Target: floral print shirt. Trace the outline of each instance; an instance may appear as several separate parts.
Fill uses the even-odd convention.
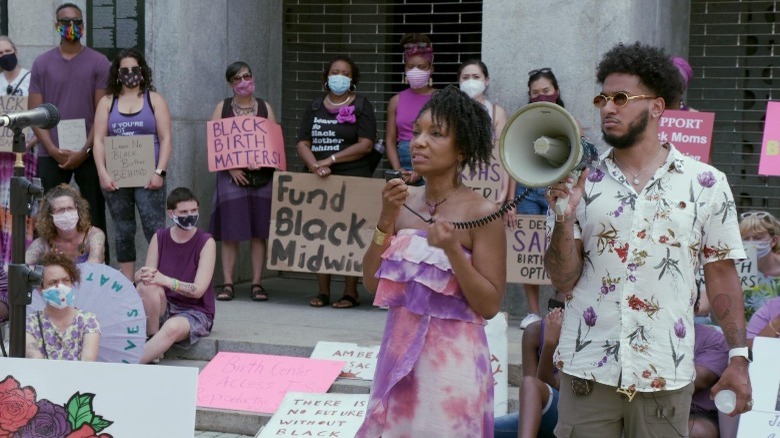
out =
[[[647,391],[678,389],[689,384],[695,378],[694,357],[693,305],[696,297],[695,273],[699,264],[728,259],[741,259],[746,257],[742,246],[734,200],[725,175],[714,168],[685,156],[667,142],[670,154],[639,194],[611,159],[610,150],[602,154],[598,165],[589,175],[585,185],[585,193],[576,210],[575,237],[582,240],[584,248],[584,263],[582,275],[568,297],[560,341],[554,360],[558,368],[571,375],[628,390]],[[548,216],[548,229],[552,230],[555,216]]]
[[[27,314],[26,332],[34,338],[39,350],[44,356],[54,360],[60,360],[79,361],[80,359],[85,335],[91,333],[100,333],[100,327],[96,315],[93,313],[78,309],[71,325],[61,333],[42,310]]]

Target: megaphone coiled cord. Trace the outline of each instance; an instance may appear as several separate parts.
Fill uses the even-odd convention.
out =
[[[502,217],[510,211],[514,210],[520,202],[521,203],[529,194],[532,188],[526,188],[524,192],[517,196],[512,200],[505,203],[496,211],[486,216],[476,219],[468,221],[450,222],[455,229],[470,229],[482,226]],[[419,213],[404,203],[405,208],[425,223],[431,224],[435,222],[434,217],[425,218]]]

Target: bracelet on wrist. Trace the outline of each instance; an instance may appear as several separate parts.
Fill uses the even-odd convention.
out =
[[[335,154],[331,155],[330,157],[333,163],[336,163],[337,160]]]
[[[375,227],[375,231],[374,232],[372,242],[379,246],[383,246],[387,243],[389,243],[388,235],[389,236],[391,235],[390,234],[382,232],[382,231],[377,228],[379,227]]]
[[[178,280],[174,278],[173,281],[173,290],[174,292],[178,292],[179,288],[180,285]]]

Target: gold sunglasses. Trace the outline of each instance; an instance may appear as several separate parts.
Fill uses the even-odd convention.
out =
[[[654,99],[658,97],[650,95],[639,95],[631,96],[624,92],[618,92],[610,96],[606,96],[602,94],[597,95],[593,99],[593,104],[598,108],[603,108],[611,100],[618,106],[622,106],[626,105],[630,101],[636,99]]]

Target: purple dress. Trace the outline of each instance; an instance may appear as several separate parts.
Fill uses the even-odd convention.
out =
[[[255,238],[265,239],[269,238],[272,191],[273,185],[272,181],[260,188],[235,185],[228,170],[216,172],[216,187],[214,192],[212,213],[210,218],[209,231],[216,241],[232,241],[236,242],[249,240]],[[231,99],[226,99],[223,105],[223,118],[234,117],[231,103]],[[258,117],[267,117],[267,109],[262,99],[258,99]]]
[[[37,311],[27,315],[26,326],[26,332],[33,337],[40,352],[46,358],[56,360],[62,360],[79,361],[82,351],[84,339],[84,335],[92,333],[100,333],[100,327],[96,315],[76,308],[77,312],[72,323],[64,332],[60,332],[43,311]]]
[[[450,263],[443,250],[428,245],[425,230],[401,229],[382,256],[383,260],[376,276],[380,279],[374,304],[378,306],[390,306],[365,420],[356,436],[361,437],[493,437],[493,380],[483,318],[469,306],[452,271]]]

